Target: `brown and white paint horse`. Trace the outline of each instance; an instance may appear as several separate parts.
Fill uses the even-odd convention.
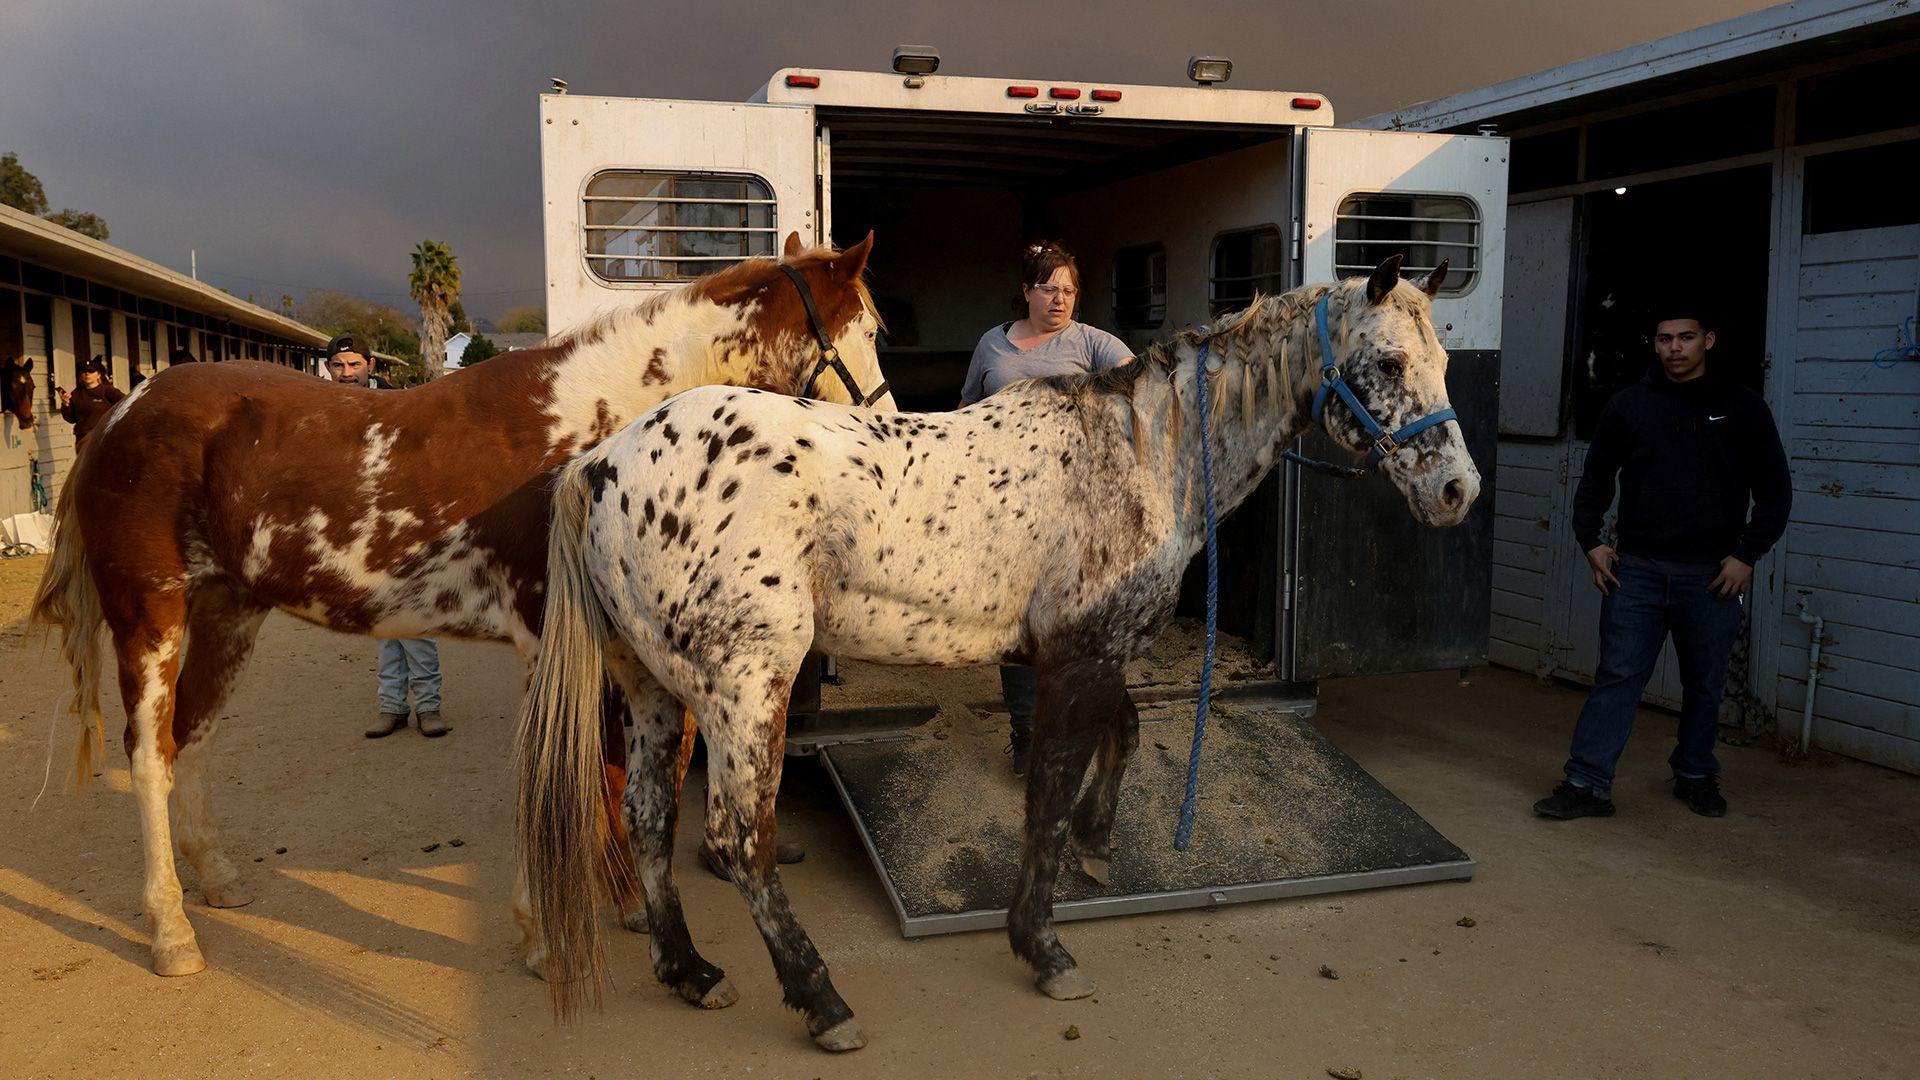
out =
[[[35,424],[34,397],[36,390],[36,382],[32,374],[34,363],[33,358],[21,359],[9,358],[0,362],[0,409],[13,417],[21,430],[31,430]]]
[[[563,469],[554,497],[545,640],[524,705],[519,828],[537,929],[549,947],[549,984],[562,1014],[604,976],[592,887],[604,831],[598,693],[609,671],[631,701],[634,730],[626,808],[652,927],[655,977],[704,1008],[735,999],[727,978],[696,951],[674,891],[671,865],[685,705],[708,745],[707,837],[751,909],[785,994],[821,1047],[852,1050],[865,1038],[788,903],[776,872],[774,802],[782,767],[786,693],[806,651],[897,664],[1033,663],[1039,682],[1021,873],[1008,918],[1012,944],[1049,997],[1079,998],[1093,989],[1051,928],[1052,890],[1068,836],[1091,874],[1105,868],[1121,775],[1137,740],[1137,719],[1123,671],[1170,615],[1183,571],[1204,539],[1198,379],[1210,382],[1213,472],[1222,513],[1243,501],[1311,420],[1323,364],[1334,364],[1365,408],[1391,432],[1447,408],[1446,357],[1431,323],[1430,298],[1444,280],[1445,264],[1420,287],[1400,280],[1398,255],[1367,277],[1260,299],[1211,334],[1184,333],[1113,372],[1026,380],[956,413],[893,416],[727,388],[699,388],[665,403]],[[1456,423],[1411,434],[1380,461],[1418,521],[1441,527],[1462,520],[1480,483]],[[1352,411],[1335,405],[1319,419],[1334,440],[1359,454],[1372,443]],[[1322,301],[1336,329],[1323,357],[1312,323]]]
[[[276,608],[330,629],[390,637],[440,636],[511,642],[529,663],[538,651],[542,624],[551,470],[674,393],[713,382],[796,394],[808,382],[820,351],[800,292],[781,262],[807,282],[826,332],[859,384],[878,387],[877,318],[862,278],[873,237],[844,252],[801,249],[795,236],[782,259],[756,258],[612,315],[540,348],[510,353],[417,389],[395,394],[339,386],[274,365],[244,362],[177,366],[146,380],[92,436],[59,500],[55,553],[35,599],[35,618],[61,627],[84,733],[76,762],[83,777],[101,750],[99,630],[110,632],[128,724],[125,738],[145,850],[145,906],[153,924],[152,967],[162,975],[188,975],[204,967],[176,877],[168,805],[207,904],[229,908],[250,900],[216,837],[205,772],[216,721],[268,611]],[[844,380],[827,375],[815,391],[828,400],[852,401]]]

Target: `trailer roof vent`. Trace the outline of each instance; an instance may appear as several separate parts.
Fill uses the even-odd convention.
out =
[[[938,69],[940,62],[938,50],[931,45],[902,45],[895,48],[892,55],[892,69],[897,73],[912,76],[921,76],[934,73]]]

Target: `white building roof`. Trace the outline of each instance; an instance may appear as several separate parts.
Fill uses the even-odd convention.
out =
[[[171,270],[119,248],[10,207],[0,206],[0,252],[146,297],[220,318],[321,349],[330,338],[327,333],[236,297],[217,288]]]
[[[1685,73],[1875,26],[1917,12],[1913,0],[1799,0],[1434,101],[1419,103],[1361,119],[1349,127],[1380,130],[1449,131],[1573,99]],[[1863,35],[1862,48],[1873,43]]]

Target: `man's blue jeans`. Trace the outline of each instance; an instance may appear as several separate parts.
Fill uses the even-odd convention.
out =
[[[1684,693],[1676,747],[1669,759],[1674,775],[1692,779],[1720,773],[1714,749],[1729,660],[1744,612],[1740,599],[1722,599],[1707,590],[1719,568],[1681,565],[1623,555],[1614,572],[1620,583],[1602,602],[1595,684],[1579,716],[1565,773],[1572,783],[1609,798],[1617,764],[1630,736],[1639,700],[1657,664],[1668,634],[1673,638]]]
[[[437,712],[441,705],[442,676],[436,643],[430,639],[385,639],[381,642],[378,673],[378,698],[380,712],[390,714],[409,713],[408,692],[411,687],[413,709],[420,712]]]

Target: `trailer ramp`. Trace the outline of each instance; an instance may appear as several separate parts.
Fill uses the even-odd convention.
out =
[[[1199,815],[1189,852],[1172,850],[1193,723],[1190,700],[1142,706],[1141,741],[1124,780],[1108,884],[1095,884],[1069,852],[1056,891],[1055,920],[1094,918],[1473,877],[1475,862],[1306,722],[1312,706],[1243,698],[1214,702],[1203,755]],[[1006,716],[948,709],[927,726],[878,741],[822,746],[819,753],[855,824],[908,938],[1003,926],[1018,869],[1025,783],[1012,775],[1004,753]]]

